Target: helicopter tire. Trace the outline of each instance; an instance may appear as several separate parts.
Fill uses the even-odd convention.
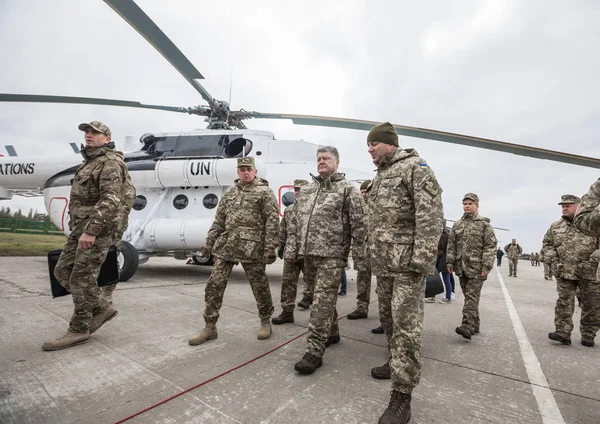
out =
[[[137,250],[129,243],[123,240],[122,244],[121,253],[123,256],[124,263],[121,269],[120,268],[119,281],[123,282],[127,281],[134,275],[138,268],[139,264],[139,256]]]
[[[206,260],[201,260],[198,258],[199,257],[194,255],[192,258],[194,264],[197,265],[211,266],[214,265],[214,259],[212,255]]]

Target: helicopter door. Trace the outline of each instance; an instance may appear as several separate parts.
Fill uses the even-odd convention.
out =
[[[48,207],[49,215],[51,220],[60,230],[64,232],[66,227],[68,229],[68,219],[69,217],[67,211],[68,203],[68,199],[65,197],[51,197]]]

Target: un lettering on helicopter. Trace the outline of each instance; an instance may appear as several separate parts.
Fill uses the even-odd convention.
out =
[[[309,178],[309,173],[316,170],[316,144],[295,140],[277,140],[271,132],[248,129],[243,121],[250,119],[265,119],[292,120],[293,124],[369,131],[377,121],[306,115],[256,112],[242,109],[232,111],[228,102],[215,99],[198,81],[205,78],[152,20],[131,0],[105,0],[106,4],[148,41],[181,75],[208,105],[184,107],[145,104],[135,101],[85,97],[0,93],[0,102],[54,103],[114,106],[156,110],[202,116],[208,124],[207,129],[189,132],[149,134],[138,137],[127,137],[124,144],[125,158],[137,195],[124,238],[124,263],[121,278],[125,280],[133,275],[138,264],[154,255],[173,254],[176,258],[196,257],[203,245],[219,200],[236,178],[236,157],[255,156],[259,176],[268,180],[282,211],[292,190],[292,181],[297,178]],[[28,196],[43,193],[46,207],[53,222],[64,232],[68,232],[68,206],[71,181],[82,159],[77,155],[18,157],[13,146],[6,146],[9,157],[0,158],[0,199],[9,199],[15,194]],[[456,144],[600,169],[600,159],[563,152],[429,129],[393,124],[399,135]],[[348,179],[359,182],[372,177],[372,173],[340,167]],[[73,150],[78,153],[77,145],[70,143]],[[210,263],[210,258],[203,258],[205,264]]]

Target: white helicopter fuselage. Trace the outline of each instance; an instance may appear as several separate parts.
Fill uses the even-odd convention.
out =
[[[284,195],[293,190],[293,179],[310,179],[310,173],[316,174],[316,144],[300,141],[275,140],[271,132],[250,130],[197,130],[192,132],[163,134],[147,137],[144,146],[128,137],[125,146],[137,143],[138,150],[125,156],[132,182],[136,188],[136,201],[129,217],[129,225],[122,239],[133,245],[142,257],[170,253],[180,257],[196,255],[204,245],[206,236],[214,218],[218,203],[227,189],[237,178],[237,157],[246,156],[255,157],[258,176],[268,180],[278,202],[281,217],[286,206]],[[43,191],[46,207],[53,223],[67,235],[69,218],[68,207],[71,183],[80,160],[75,154],[52,163],[53,158],[47,158],[45,162],[35,162],[33,173],[22,176],[16,175],[8,181],[0,178],[0,186],[12,189],[33,189],[44,178]],[[358,182],[370,178],[369,174],[354,170],[340,168],[340,172],[346,172],[347,178]],[[33,163],[30,159],[20,158],[19,164]],[[10,158],[16,163],[16,158]]]

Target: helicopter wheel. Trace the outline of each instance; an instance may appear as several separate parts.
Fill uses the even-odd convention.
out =
[[[212,255],[207,259],[203,257],[194,255],[192,258],[194,264],[197,265],[211,266],[214,264],[214,260],[212,256]]]
[[[138,268],[139,262],[139,256],[137,250],[129,243],[125,241],[122,241],[122,245],[121,252],[119,255],[119,266],[120,268],[119,281],[123,282],[128,280],[134,275]]]

